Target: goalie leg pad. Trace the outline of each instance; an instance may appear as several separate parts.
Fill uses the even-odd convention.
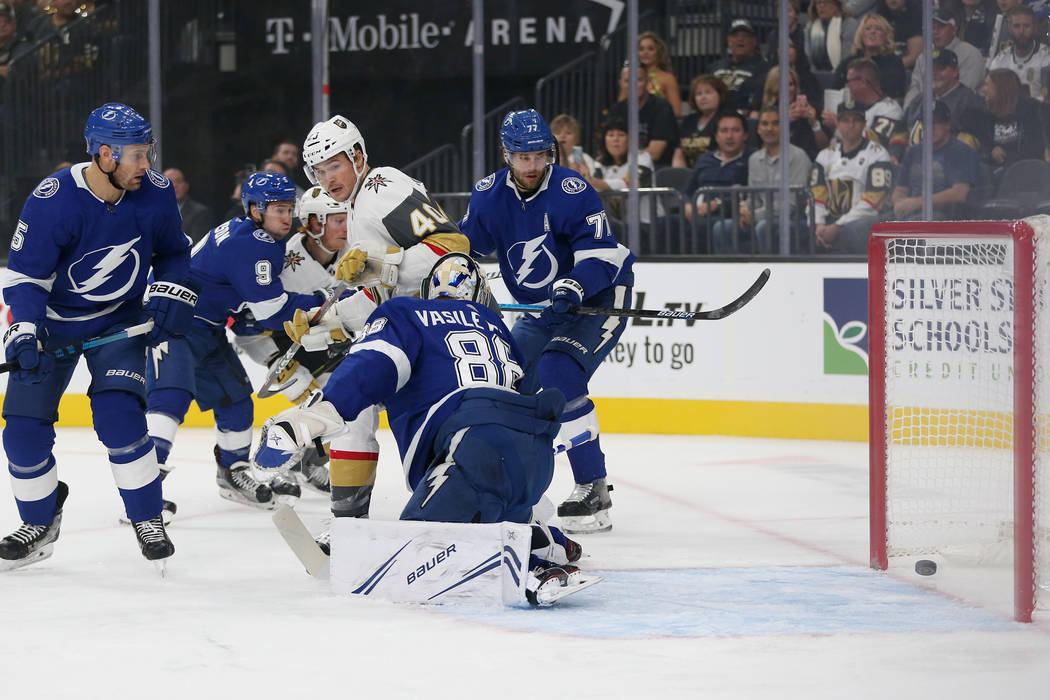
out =
[[[331,582],[334,590],[338,593],[402,602],[483,606],[519,605],[524,603],[531,529],[528,525],[507,523],[473,524],[403,521],[380,521],[338,517],[332,524]]]

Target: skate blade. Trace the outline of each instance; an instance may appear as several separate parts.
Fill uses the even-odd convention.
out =
[[[167,563],[170,557],[166,557],[162,559],[154,560],[150,562],[153,566],[155,570],[162,579],[166,578],[167,572]]]
[[[558,516],[561,523],[561,529],[568,534],[588,534],[608,531],[612,529],[611,517],[608,508],[592,515],[582,516]]]
[[[0,559],[0,571],[8,571],[18,569],[43,560],[48,558],[53,554],[54,542],[44,545],[24,558],[16,560],[8,560]]]
[[[546,607],[567,596],[571,595],[596,584],[605,579],[596,575],[582,574],[580,576],[569,582],[564,585],[550,585],[541,587],[536,593],[537,603],[537,607]]]
[[[224,499],[240,504],[268,511],[276,509],[277,505],[274,501],[273,496],[269,501],[261,503],[249,500],[239,495],[226,490],[220,489],[219,494]]]

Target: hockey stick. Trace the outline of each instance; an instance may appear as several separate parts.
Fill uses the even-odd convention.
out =
[[[277,378],[287,367],[301,346],[299,342],[293,342],[283,355],[269,371],[262,385],[256,394],[258,398],[266,398],[278,394],[280,389],[271,389]],[[342,292],[346,290],[348,286],[345,282],[341,282],[333,288],[330,296],[318,309],[309,322],[311,326],[316,325],[324,316],[329,309],[338,299]]]
[[[693,311],[634,309],[624,309],[597,307],[577,307],[572,313],[586,315],[618,316],[642,318],[663,318],[689,320],[719,320],[735,312],[751,301],[765,285],[770,275],[770,268],[765,268],[751,286],[741,296],[724,306],[708,311]],[[501,304],[500,309],[510,311],[525,311],[530,312],[541,311],[548,307],[544,305],[531,304]]]
[[[151,331],[154,325],[153,319],[144,322],[114,333],[85,340],[55,349],[50,354],[57,358],[72,356],[88,349],[134,337],[146,334]],[[0,363],[0,374],[21,369],[17,361]]]

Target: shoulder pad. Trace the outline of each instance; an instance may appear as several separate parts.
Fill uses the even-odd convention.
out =
[[[496,173],[490,173],[490,174],[478,181],[474,186],[475,191],[482,192],[491,188],[495,181]]]

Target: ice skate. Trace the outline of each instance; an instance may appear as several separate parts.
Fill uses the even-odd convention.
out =
[[[586,575],[576,566],[570,565],[557,565],[537,566],[527,575],[526,588],[526,598],[531,605],[542,607],[551,605],[559,599],[577,592],[601,581],[601,577]]]
[[[165,526],[170,525],[177,510],[177,504],[172,501],[163,498],[161,516]],[[132,524],[125,514],[119,517],[119,523],[127,525]]]
[[[585,484],[576,484],[571,494],[557,509],[557,514],[561,522],[563,531],[570,534],[583,534],[608,531],[612,528],[610,513],[612,503],[609,494],[613,489],[612,485],[607,485],[605,479],[601,478]]]
[[[165,575],[166,559],[174,554],[175,548],[167,534],[164,525],[162,515],[151,519],[132,523],[142,553],[145,558],[154,563],[161,575]]]
[[[314,539],[317,545],[326,556],[330,556],[330,545],[331,531],[329,527],[326,527],[322,532],[317,535]]]
[[[68,486],[59,480],[57,490],[55,515],[51,523],[45,526],[32,525],[24,523],[13,533],[0,540],[0,571],[15,569],[46,559],[53,553],[54,543],[59,536],[63,504],[68,494]]]
[[[228,468],[221,466],[217,468],[216,480],[222,497],[235,502],[264,509],[271,510],[277,506],[270,487],[254,479],[246,462],[236,462],[232,467]]]
[[[266,484],[272,492],[274,499],[278,505],[284,505],[293,506],[301,496],[301,489],[295,477],[291,475],[277,474]]]

